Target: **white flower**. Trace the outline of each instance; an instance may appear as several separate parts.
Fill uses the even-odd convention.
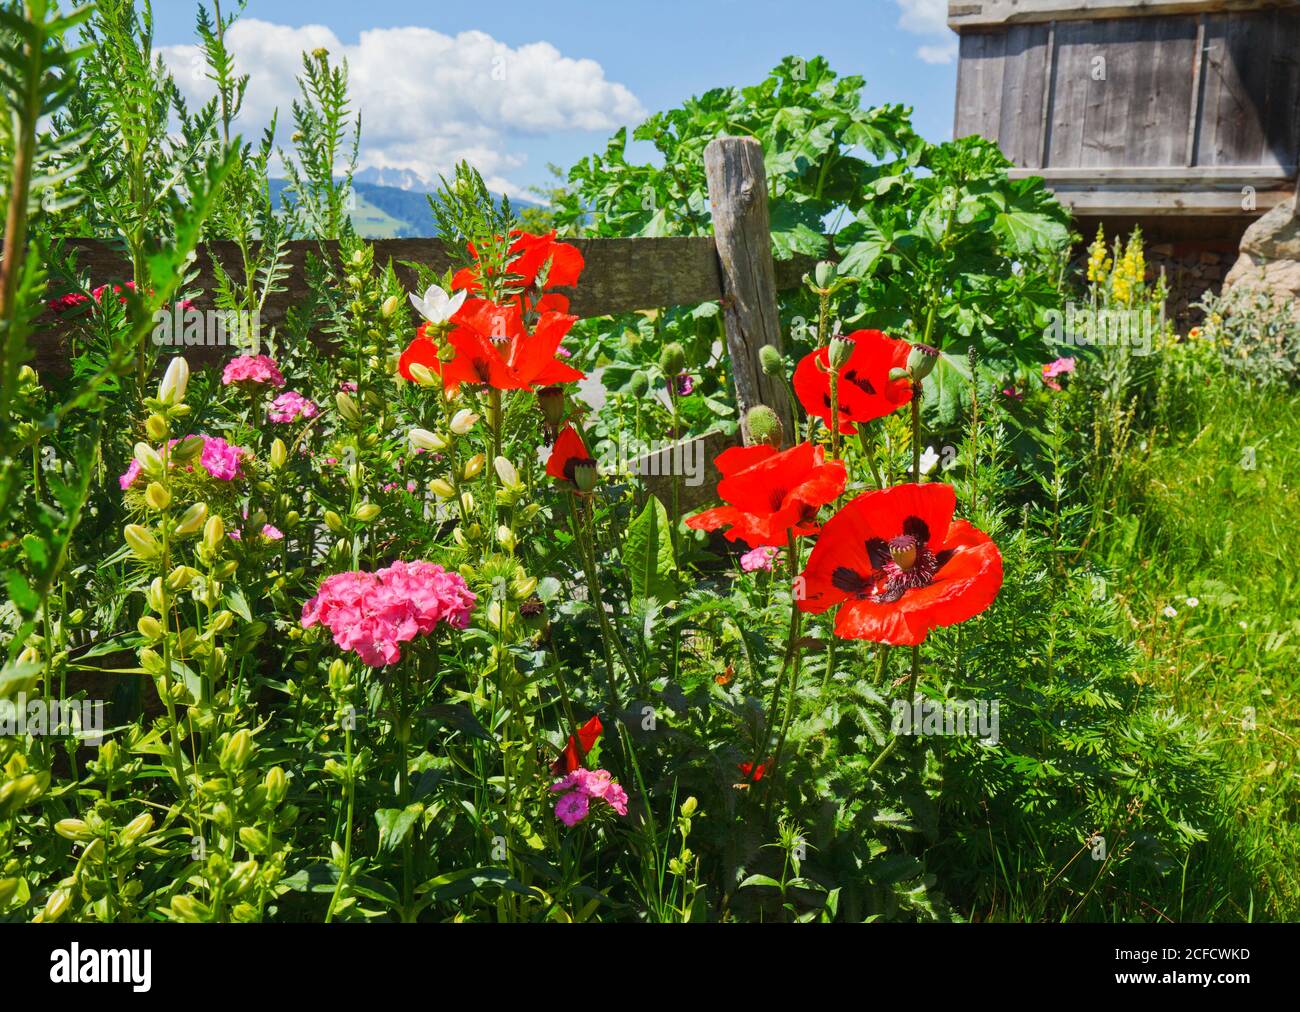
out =
[[[422,450],[432,452],[436,452],[446,448],[447,443],[444,438],[423,428],[412,428],[408,434],[408,440],[413,450]]]
[[[927,446],[925,450],[920,457],[920,474],[927,475],[933,470],[940,460],[939,456],[931,446]]]
[[[1185,601],[1186,606],[1190,608],[1194,608],[1198,606],[1199,600],[1195,597],[1188,597]]]
[[[1248,625],[1246,621],[1242,620],[1238,624],[1241,629],[1244,630],[1248,629]]]
[[[468,433],[479,420],[479,416],[466,407],[458,411],[453,417],[449,427],[454,434],[463,436]]]
[[[409,297],[414,308],[430,323],[438,325],[448,322],[462,306],[468,294],[466,290],[459,291],[455,296],[450,296],[438,285],[431,285],[424,293],[423,298],[419,298],[412,292]]]
[[[1166,605],[1162,611],[1162,613],[1166,618],[1171,619],[1176,618],[1178,613],[1172,605]]]
[[[521,485],[517,470],[509,460],[501,455],[494,458],[494,468],[503,485],[509,489],[515,489]]]

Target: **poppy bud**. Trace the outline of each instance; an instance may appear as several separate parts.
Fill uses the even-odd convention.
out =
[[[287,447],[282,439],[277,438],[273,441],[270,453],[270,462],[272,467],[277,470],[283,467],[287,461]]]
[[[838,278],[837,268],[835,263],[823,260],[817,264],[814,271],[814,277],[818,290],[828,290],[834,285]]]
[[[907,369],[913,379],[917,381],[924,379],[933,369],[937,363],[939,354],[938,349],[922,344],[914,344],[907,360]]]
[[[468,433],[478,421],[479,416],[467,408],[462,408],[454,415],[449,426],[454,434],[462,436]]]
[[[681,344],[677,342],[670,342],[663,347],[659,361],[660,368],[666,376],[676,376],[684,371],[686,363],[685,352]]]
[[[779,449],[784,441],[783,429],[779,418],[771,408],[760,404],[751,408],[745,417],[745,425],[752,444],[766,444]]]
[[[831,339],[828,352],[829,362],[833,369],[838,370],[843,368],[848,362],[852,355],[855,346],[853,341],[838,336]]]
[[[160,512],[168,507],[171,501],[171,493],[158,482],[151,482],[146,489],[145,500],[149,507]]]
[[[144,561],[151,561],[159,556],[161,549],[154,535],[146,528],[137,524],[129,524],[124,529],[124,538],[129,548],[136,557]]]
[[[772,377],[783,376],[785,371],[785,363],[779,350],[771,344],[762,346],[759,353],[759,361],[763,373]]]
[[[158,392],[158,400],[168,405],[174,405],[184,401],[190,375],[190,370],[186,361],[183,357],[178,356],[173,358],[169,365],[160,384]]]
[[[169,426],[167,421],[162,415],[156,414],[151,414],[146,421],[145,426],[146,432],[150,439],[157,441],[161,441],[167,437],[169,430]]]
[[[565,399],[563,390],[557,386],[549,386],[538,391],[537,400],[546,424],[552,427],[557,427],[563,422],[565,415]]]
[[[200,502],[190,506],[182,516],[175,530],[176,535],[183,537],[193,535],[201,529],[207,517],[208,509],[206,503]]]
[[[649,378],[644,370],[636,370],[631,377],[629,381],[629,391],[633,396],[638,397],[644,396],[648,392],[649,386]]]

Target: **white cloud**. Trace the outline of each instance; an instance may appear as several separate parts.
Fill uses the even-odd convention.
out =
[[[449,172],[459,159],[471,161],[493,188],[516,196],[521,190],[505,177],[522,166],[525,158],[512,151],[511,139],[574,130],[611,130],[645,116],[641,104],[624,85],[607,80],[602,66],[593,60],[566,57],[551,43],[537,42],[513,48],[480,31],[469,31],[453,36],[418,27],[365,30],[355,43],[344,44],[327,26],[292,27],[246,18],[234,24],[227,37],[240,69],[252,75],[239,127],[246,138],[259,134],[277,108],[284,137],[291,128],[290,104],[298,94],[295,78],[301,69],[301,52],[326,48],[334,61],[348,59],[353,104],[362,114],[361,168],[408,169],[427,179]],[[213,95],[197,45],[177,45],[160,50],[187,99],[202,102]]]
[[[947,25],[947,0],[895,0],[900,10],[899,26],[906,31],[916,35],[941,37],[936,43],[919,45],[915,54],[924,62],[930,64],[945,64],[953,62],[957,54],[958,46]]]

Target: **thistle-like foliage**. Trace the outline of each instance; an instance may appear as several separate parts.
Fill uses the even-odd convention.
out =
[[[361,118],[359,113],[352,120],[348,86],[348,68],[346,60],[339,66],[331,65],[327,50],[319,49],[303,55],[303,70],[298,79],[300,94],[292,105],[294,157],[282,156],[289,182],[286,191],[287,213],[292,217],[295,229],[307,235],[323,239],[337,239],[354,234],[350,213],[354,200],[352,181],[360,142]]]

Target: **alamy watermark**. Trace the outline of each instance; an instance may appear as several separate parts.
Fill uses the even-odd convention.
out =
[[[103,742],[105,702],[101,700],[67,700],[38,698],[29,700],[25,692],[20,692],[11,700],[0,700],[0,736],[39,736],[78,737],[88,744],[97,746]]]
[[[154,313],[153,343],[158,347],[233,346],[246,350],[250,354],[257,354],[260,347],[261,322],[259,312],[253,311],[208,309],[200,310],[184,303],[177,303],[169,309],[160,309]]]
[[[593,448],[602,474],[609,475],[648,477],[680,476],[685,486],[694,488],[703,484],[706,471],[706,449],[703,439],[689,439],[681,441],[659,440],[645,441],[630,439],[621,432],[617,440],[603,440]]]
[[[1050,310],[1047,314],[1048,323],[1043,332],[1043,341],[1050,346],[1105,347],[1129,347],[1135,355],[1143,356],[1151,354],[1156,336],[1163,332],[1166,326],[1163,306],[1157,311],[1149,307],[1141,309],[1097,308],[1087,304],[1067,303],[1064,311]]]
[[[898,736],[925,735],[963,736],[977,737],[987,744],[996,745],[1000,735],[999,726],[1000,700],[932,700],[918,697],[910,703],[902,698],[891,701],[891,732]]]

